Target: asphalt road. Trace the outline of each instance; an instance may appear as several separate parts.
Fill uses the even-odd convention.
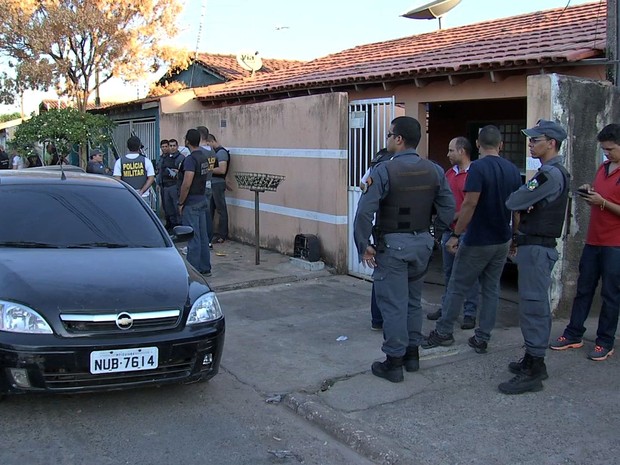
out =
[[[315,428],[282,404],[266,403],[265,397],[224,370],[207,383],[95,394],[52,396],[11,396],[0,403],[0,464],[5,465],[40,465],[174,464],[255,465],[284,463],[364,465],[369,462]]]

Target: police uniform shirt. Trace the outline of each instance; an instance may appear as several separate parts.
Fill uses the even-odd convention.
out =
[[[155,177],[155,171],[153,165],[151,161],[147,156],[144,160],[147,178],[151,176]],[[113,176],[122,177],[121,158],[118,158],[115,163],[113,172]],[[134,160],[138,158],[141,154],[134,153],[130,153],[124,156],[130,160]],[[149,190],[148,190],[142,194],[142,197],[149,197]]]
[[[557,156],[543,164],[533,178],[510,195],[506,202],[506,206],[509,210],[516,211],[523,211],[543,200],[547,202],[551,202],[557,199],[561,194],[564,189],[564,185],[565,181],[562,172],[554,165],[563,164],[563,157]]]
[[[354,238],[360,261],[369,244],[369,238],[371,234],[374,215],[379,209],[381,200],[385,198],[390,189],[388,172],[386,166],[392,160],[402,157],[411,159],[411,163],[416,163],[421,159],[414,150],[407,150],[394,155],[391,159],[380,163],[375,166],[369,179],[368,187],[360,199],[354,221]],[[446,229],[453,218],[455,209],[455,204],[453,196],[442,169],[439,165],[433,163],[439,177],[439,188],[434,200],[434,204],[437,214],[435,223],[437,231]]]

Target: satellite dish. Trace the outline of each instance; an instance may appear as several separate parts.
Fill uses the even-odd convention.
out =
[[[441,17],[459,4],[462,0],[435,0],[431,2],[401,15],[403,17],[411,19],[431,20],[437,18],[439,21],[439,29],[441,29]]]
[[[262,60],[257,52],[239,52],[236,57],[239,66],[246,70],[251,71],[253,76],[255,71],[256,71],[262,68]]]

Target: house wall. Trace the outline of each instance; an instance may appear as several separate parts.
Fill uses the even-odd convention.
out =
[[[415,83],[408,83],[400,85],[391,83],[387,90],[381,87],[349,92],[350,100],[396,96],[396,104],[404,106],[405,114],[417,118],[424,127],[426,123],[426,103],[451,102],[461,102],[466,111],[458,115],[459,121],[453,128],[451,137],[459,135],[467,112],[471,112],[473,118],[476,111],[471,105],[480,105],[476,101],[484,101],[514,99],[524,99],[527,94],[527,75],[509,75],[505,72],[500,71],[490,74],[457,76],[451,81],[447,78],[427,83],[422,79],[417,82],[424,87],[417,87]],[[440,122],[439,131],[435,130],[437,126],[426,128],[429,133],[424,132],[418,150],[421,155],[442,163],[449,140],[446,131],[451,132],[449,127],[442,127]],[[574,76],[601,80],[605,80],[605,69],[600,66],[580,66],[564,69],[563,72]],[[506,115],[505,109],[497,109],[491,117],[504,119]],[[508,102],[508,106],[516,105],[515,111],[519,108],[518,104]]]
[[[557,120],[567,129],[568,137],[561,149],[561,153],[565,158],[565,165],[572,175],[571,190],[584,183],[592,183],[596,170],[603,160],[596,137],[599,131],[607,124],[620,122],[620,90],[606,82],[559,75],[528,77],[528,128],[541,118]],[[575,197],[569,206],[569,218],[561,241],[558,247],[560,251],[560,259],[554,268],[551,295],[552,307],[558,316],[569,316],[575,292],[578,275],[578,265],[588,226],[590,210],[586,203]],[[592,307],[593,313],[598,313],[600,306],[597,295]],[[531,176],[535,171],[535,163],[529,162],[532,169],[527,173]]]
[[[239,188],[234,178],[234,172],[254,172],[284,175],[285,179],[275,192],[260,193],[260,245],[290,255],[293,251],[295,234],[315,234],[320,238],[323,259],[342,272],[346,271],[347,233],[347,165],[348,101],[346,93],[333,93],[276,101],[181,113],[161,113],[160,118],[160,132],[163,138],[177,138],[181,144],[187,129],[205,125],[231,153],[231,174],[228,179],[233,191],[227,193],[230,233],[235,239],[254,244],[254,192]]]

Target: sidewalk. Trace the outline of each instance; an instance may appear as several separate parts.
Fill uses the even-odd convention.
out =
[[[404,383],[393,384],[372,375],[369,367],[374,360],[382,360],[380,332],[370,331],[369,303],[371,283],[352,277],[332,274],[327,270],[311,272],[290,265],[288,257],[261,249],[261,265],[254,265],[254,247],[231,242],[213,246],[213,277],[208,280],[218,294],[228,321],[222,368],[267,397],[281,394],[283,404],[378,464],[620,464],[620,447],[616,438],[620,420],[619,359],[617,355],[604,362],[591,362],[584,357],[593,344],[596,320],[588,321],[584,349],[548,353],[547,362],[550,377],[541,392],[509,397],[498,392],[496,385],[511,378],[506,364],[523,356],[522,337],[519,329],[514,279],[504,283],[497,323],[487,354],[478,355],[465,342],[472,332],[455,328],[456,345],[422,352],[421,371],[406,374]],[[432,262],[423,293],[423,305],[427,313],[438,308],[443,289],[439,260]],[[567,322],[555,320],[552,337],[559,335]],[[425,320],[424,332],[433,328],[433,322]]]

